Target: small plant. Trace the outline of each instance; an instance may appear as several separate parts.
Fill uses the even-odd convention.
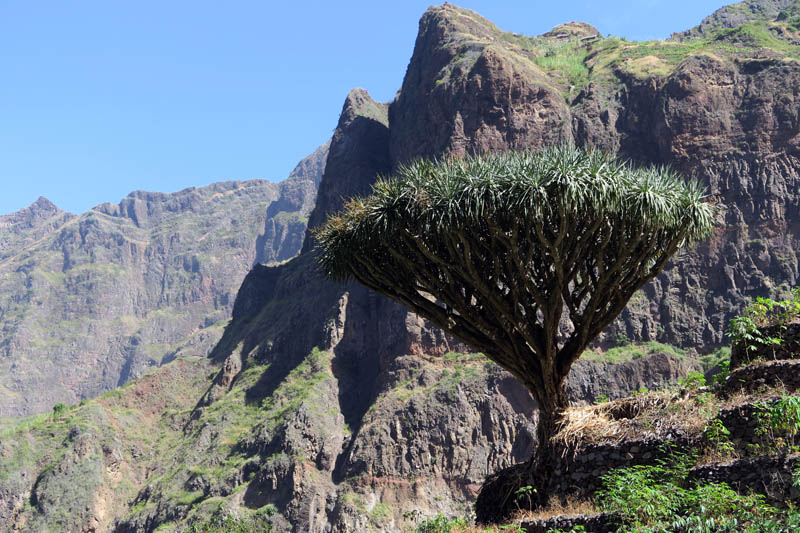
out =
[[[441,513],[432,518],[424,520],[418,524],[415,530],[415,533],[449,533],[465,529],[470,526],[467,520],[463,518],[457,518],[449,519]]]
[[[729,439],[731,432],[727,429],[719,418],[715,418],[704,428],[703,433],[714,454],[721,457],[726,457],[732,455],[735,450],[733,443]]]
[[[620,331],[616,333],[615,340],[615,345],[619,347],[626,346],[632,343],[630,339],[624,332]]]
[[[792,473],[792,488],[796,490],[796,491],[800,491],[800,462],[796,462],[794,466]]]
[[[422,517],[422,512],[416,509],[412,509],[414,510],[403,512],[403,518],[405,521],[412,522],[416,525]]]
[[[390,520],[392,515],[390,506],[386,504],[377,502],[370,513],[370,518],[372,522],[380,526],[387,524]]]
[[[766,447],[767,450],[783,450],[787,448],[791,451],[798,451],[797,438],[800,433],[800,397],[784,395],[768,404],[764,403],[758,404],[756,414],[758,422],[756,429],[756,435],[762,442],[757,448]]]
[[[274,515],[278,514],[278,508],[273,504],[269,503],[260,509],[260,510],[265,516],[270,517],[274,516]]]
[[[723,361],[717,364],[721,371],[714,375],[713,380],[714,384],[719,385],[723,385],[726,381],[730,373],[730,361]]]
[[[695,391],[706,385],[706,380],[704,375],[700,372],[696,371],[693,371],[688,373],[686,377],[680,380],[680,385],[685,388],[691,391]]]
[[[226,514],[223,516],[216,516],[207,521],[199,521],[191,524],[188,530],[189,533],[270,533],[274,531],[273,525],[265,521],[257,521],[251,518],[241,518],[231,514]]]
[[[55,403],[57,404],[53,405],[52,412],[52,418],[55,419],[59,418],[64,411],[66,410],[67,406],[63,403]]]
[[[782,329],[792,320],[800,315],[800,286],[792,289],[790,299],[777,301],[767,298],[757,297],[755,301],[746,307],[743,314],[732,319],[726,333],[733,344],[744,342],[748,353],[757,349],[759,345],[764,346],[772,346],[774,355],[774,346],[781,344],[783,339],[763,334],[761,327],[772,325],[779,325]]]
[[[515,502],[519,510],[520,508],[520,502],[527,501],[527,506],[523,507],[526,509],[532,509],[532,495],[537,492],[535,488],[530,485],[519,487],[515,492]]]
[[[610,399],[608,395],[603,393],[604,394],[599,394],[596,398],[594,402],[595,405],[599,405],[610,401]]]
[[[508,531],[514,533],[527,533],[527,529],[520,524],[508,524],[498,527],[502,531]],[[492,533],[491,530],[486,530],[485,529],[485,533]]]

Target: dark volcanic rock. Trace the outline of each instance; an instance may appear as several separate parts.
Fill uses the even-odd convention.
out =
[[[354,89],[347,95],[339,121],[330,145],[330,153],[325,171],[320,184],[316,204],[309,218],[308,227],[309,231],[323,223],[328,215],[335,213],[342,208],[344,200],[351,197],[368,194],[378,175],[386,174],[391,170],[389,155],[388,105],[373,101],[364,89]],[[313,236],[308,234],[302,250],[307,253],[313,246]]]
[[[479,152],[541,147],[550,144],[572,140],[569,109],[563,97],[543,73],[531,62],[507,49],[499,39],[502,34],[493,24],[473,12],[448,5],[431,7],[423,16],[413,54],[398,98],[392,104],[389,112],[392,164],[396,165],[415,158],[439,156],[447,152]]]

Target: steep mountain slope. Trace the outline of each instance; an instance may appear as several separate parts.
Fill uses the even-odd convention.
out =
[[[230,313],[237,288],[255,260],[266,263],[288,260],[300,250],[308,216],[314,202],[321,168],[319,160],[327,154],[327,145],[298,166],[294,176],[280,183],[258,180],[220,183],[170,194],[133,192],[117,205],[102,204],[79,217],[65,213],[43,198],[24,210],[0,218],[0,418],[47,410],[56,402],[72,403],[121,385],[152,366],[161,364],[183,353],[205,355],[216,342]]]
[[[146,474],[127,478],[133,487],[111,480],[97,484],[121,496],[101,520],[95,508],[60,497],[53,475],[116,462],[113,451],[85,453],[70,435],[82,409],[94,409],[103,399],[76,408],[57,421],[61,429],[16,427],[2,435],[0,493],[0,524],[41,524],[57,530],[69,518],[78,530],[173,531],[215,515],[255,516],[281,531],[309,532],[402,531],[414,522],[408,511],[463,513],[487,474],[527,457],[534,443],[535,404],[514,379],[403,308],[357,286],[332,284],[321,277],[315,264],[312,232],[300,256],[280,266],[257,266],[247,275],[235,300],[232,321],[211,354],[216,374],[209,387],[195,386],[198,403],[183,402],[152,425],[155,454],[135,456]],[[725,321],[747,297],[797,282],[797,188],[800,169],[800,120],[796,98],[800,83],[799,47],[749,27],[686,41],[636,43],[602,38],[587,24],[567,24],[534,39],[504,32],[471,11],[447,5],[431,8],[423,15],[414,52],[399,97],[388,106],[372,101],[363,89],[349,94],[333,138],[310,227],[341,206],[342,197],[366,192],[373,178],[412,158],[453,152],[531,148],[562,141],[614,149],[637,162],[670,164],[707,182],[714,202],[724,207],[716,235],[709,243],[681,255],[659,278],[638,294],[602,343],[621,337],[665,341],[706,352],[723,343]],[[613,365],[580,361],[570,377],[573,399],[588,401],[602,393],[612,396],[678,379],[693,363],[651,343],[655,355]],[[785,19],[757,23],[793,32]],[[126,432],[134,444],[142,437]]]

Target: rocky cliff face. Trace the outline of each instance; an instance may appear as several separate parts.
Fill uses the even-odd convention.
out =
[[[588,25],[568,24],[533,39],[503,32],[473,12],[449,5],[429,9],[421,19],[419,36],[399,97],[388,106],[372,101],[363,90],[350,92],[333,139],[310,228],[341,207],[341,198],[366,192],[374,179],[412,158],[455,152],[532,148],[563,141],[615,150],[636,162],[670,164],[705,181],[722,214],[715,237],[697,249],[682,253],[659,278],[638,293],[601,344],[618,337],[663,341],[708,351],[722,343],[725,323],[747,297],[797,282],[796,197],[800,165],[800,126],[796,96],[800,80],[799,49],[781,36],[797,33],[789,18],[758,19],[743,28],[679,42],[637,43],[602,38]],[[333,284],[322,278],[315,263],[312,239],[307,238],[304,253],[283,265],[255,267],[244,280],[233,307],[233,319],[211,354],[215,370],[210,386],[194,388],[198,404],[164,413],[152,428],[158,436],[136,460],[146,471],[131,487],[109,480],[97,486],[113,487],[130,502],[99,520],[97,511],[81,511],[75,520],[120,531],[151,531],[160,525],[179,530],[194,521],[229,512],[271,522],[280,530],[307,532],[401,531],[413,525],[405,511],[463,513],[484,478],[497,469],[526,458],[534,444],[535,405],[522,387],[504,372],[398,305],[356,286]],[[685,375],[691,363],[663,354],[619,364],[583,362],[576,366],[569,387],[574,400],[590,401],[601,393],[614,397],[643,386],[652,387]],[[6,507],[6,523],[49,523],[31,478],[47,474],[47,445],[37,459],[22,460],[19,442],[47,440],[47,433],[18,427],[5,434],[11,448],[0,453],[15,485],[0,479],[0,508]],[[61,425],[80,423],[80,408]],[[69,457],[81,455],[67,442]]]
[[[325,147],[297,168],[294,176],[278,184],[266,181],[224,182],[171,194],[134,192],[117,204],[102,204],[80,216],[65,213],[43,198],[22,211],[0,218],[0,418],[47,410],[58,402],[73,403],[119,385],[183,353],[205,355],[219,338],[230,313],[238,287],[255,260],[269,264],[291,258],[300,250],[308,216],[313,206],[320,169],[318,160],[328,152]]]
[[[354,89],[347,95],[330,147],[330,156],[326,164],[333,166],[327,167],[320,184],[317,202],[310,216],[308,228],[312,229],[323,223],[328,214],[340,210],[345,199],[356,196],[369,194],[372,185],[379,174],[388,174],[391,168],[388,146],[389,133],[388,120],[388,105],[373,101],[364,89]],[[313,248],[313,235],[307,235],[302,251],[307,252]]]

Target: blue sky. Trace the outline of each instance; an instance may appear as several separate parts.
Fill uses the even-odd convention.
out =
[[[390,101],[399,87],[413,48],[419,17],[430,4],[423,1],[318,1],[294,2],[185,0],[112,2],[105,0],[2,0],[0,8],[0,215],[25,207],[42,194],[63,209],[80,213],[103,201],[117,202],[133,189],[172,191],[229,179],[283,179],[300,159],[330,138],[345,96],[352,87],[364,87],[378,100]],[[592,23],[602,32],[635,40],[660,39],[690,27],[727,2],[704,0],[579,0],[541,1],[463,0],[456,3],[488,17],[502,29],[530,35],[540,34],[560,23],[574,20]]]

